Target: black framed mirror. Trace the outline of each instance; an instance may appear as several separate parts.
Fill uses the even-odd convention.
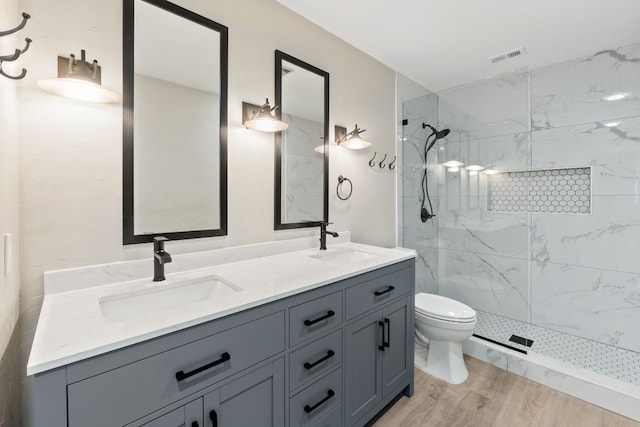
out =
[[[162,235],[170,239],[186,239],[227,235],[227,102],[228,68],[228,28],[205,17],[164,0],[123,0],[123,29],[123,244],[152,242],[154,236]]]
[[[328,150],[329,120],[329,73],[281,51],[275,50],[275,91],[278,117],[290,126],[286,130],[275,134],[275,173],[274,228],[278,230],[317,226],[323,221],[328,221],[329,212],[328,201],[328,178],[329,156]]]

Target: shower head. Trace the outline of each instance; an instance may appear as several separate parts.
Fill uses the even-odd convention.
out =
[[[424,123],[422,123],[422,125],[423,129],[429,127],[432,131],[432,132],[427,138],[427,142],[432,136],[436,135],[432,142],[428,145],[426,151],[428,152],[435,144],[437,140],[444,138],[450,133],[450,129],[444,129],[440,131],[437,130],[432,126],[428,124]]]
[[[422,125],[423,129],[429,127],[432,131],[432,135],[435,135],[436,139],[441,139],[445,137],[450,133],[450,129],[444,129],[440,131],[437,130],[432,126],[428,124],[424,123]]]

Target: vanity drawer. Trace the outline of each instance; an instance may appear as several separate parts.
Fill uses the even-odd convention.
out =
[[[307,426],[311,426],[320,421],[326,416],[341,405],[342,399],[342,369],[340,368],[334,371],[291,398],[290,403],[290,425],[302,427]]]
[[[290,346],[292,347],[301,342],[310,338],[320,335],[341,324],[343,315],[342,293],[343,292],[339,291],[290,308]]]
[[[306,382],[321,375],[342,361],[342,330],[340,329],[301,348],[291,353],[290,358],[290,389],[294,390]]]
[[[412,268],[408,267],[403,269],[392,272],[376,277],[366,282],[355,285],[346,289],[346,319],[349,320],[361,314],[386,303],[397,297],[412,291],[414,283],[412,271]]]
[[[285,341],[284,330],[284,312],[280,311],[219,333],[72,384],[68,386],[69,427],[104,426],[123,425],[187,396],[228,376],[234,374],[284,350]],[[178,380],[181,371],[186,378]]]

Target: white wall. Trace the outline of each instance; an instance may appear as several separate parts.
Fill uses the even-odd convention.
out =
[[[56,55],[78,54],[81,47],[87,50],[88,59],[98,59],[102,66],[103,84],[118,91],[122,89],[122,9],[122,1],[78,0],[55,2],[44,0],[20,0],[20,7],[33,15],[29,34],[34,40],[32,51],[26,58],[30,73],[20,96],[21,253],[23,286],[21,307],[24,357],[28,354],[41,303],[43,271],[151,256],[150,245],[122,246],[122,130],[122,106],[82,104],[43,92],[35,84],[38,79],[56,76]],[[278,232],[273,231],[273,137],[244,129],[241,125],[241,102],[261,104],[265,97],[274,97],[274,50],[279,49],[314,65],[330,73],[330,139],[335,123],[352,128],[356,123],[367,130],[366,136],[375,144],[373,150],[393,156],[395,152],[395,75],[393,71],[271,0],[181,0],[175,2],[229,27],[229,233],[227,237],[168,243],[167,250],[175,253],[310,235],[317,230],[298,230]],[[333,229],[351,229],[355,241],[388,246],[395,246],[395,172],[368,168],[369,152],[359,153],[333,146],[330,155],[330,217],[334,224]],[[334,197],[338,174],[346,175],[354,182],[354,193],[349,201],[343,202]],[[28,413],[31,402],[26,399],[25,426],[30,424]]]
[[[18,319],[19,280],[18,251],[18,135],[17,88],[23,83],[0,76],[0,425],[9,425],[13,422],[17,422],[15,416],[17,398],[8,394],[17,389],[12,384],[15,368],[13,361],[17,361],[18,348],[8,347]],[[21,19],[17,9],[17,0],[0,1],[0,32],[17,26]],[[0,56],[11,53],[17,48],[22,48],[24,44],[25,30],[17,34],[0,38]],[[5,276],[5,250],[3,240],[4,234],[11,234],[13,238],[13,249],[9,255],[13,260],[13,266]],[[3,70],[10,74],[19,75],[22,59],[16,63],[3,63]]]

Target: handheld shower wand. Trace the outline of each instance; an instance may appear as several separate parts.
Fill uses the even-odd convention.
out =
[[[428,191],[428,167],[427,156],[429,151],[435,144],[438,140],[446,137],[450,133],[450,129],[444,129],[440,131],[436,130],[433,126],[422,122],[422,129],[430,128],[432,132],[425,140],[425,147],[423,157],[424,164],[422,181],[421,182],[422,196],[420,216],[422,222],[426,223],[428,219],[435,217]],[[429,205],[429,209],[426,208],[425,201],[427,201]],[[434,137],[430,143],[429,140]]]

